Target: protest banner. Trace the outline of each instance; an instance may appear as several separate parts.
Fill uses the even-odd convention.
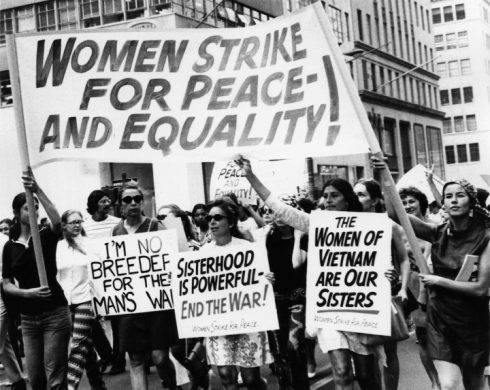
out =
[[[308,250],[306,327],[319,328],[326,328],[370,334],[391,335],[391,293],[390,284],[384,274],[391,264],[391,241],[392,223],[386,214],[321,211],[315,211],[311,213]]]
[[[322,24],[329,24],[321,7],[304,7],[296,13],[253,26],[239,29],[182,29],[162,31],[119,31],[91,30],[17,34],[7,40],[12,66],[18,69],[20,84],[18,92],[32,166],[59,159],[91,159],[115,162],[152,162],[161,160],[200,161],[229,160],[238,154],[270,159],[275,158],[339,155],[367,152],[368,148],[360,122],[331,53],[338,50],[337,43],[330,45],[322,32]]]
[[[262,243],[252,243],[231,247],[221,247],[204,248],[197,252],[180,253],[178,261],[173,264],[172,276],[172,284],[174,295],[174,306],[180,338],[184,338],[238,334],[277,329],[278,321],[272,285],[265,279],[265,273],[269,272],[266,249]]]
[[[227,194],[231,193],[235,194],[238,200],[243,204],[257,204],[258,195],[256,193],[252,188],[239,166],[233,161],[229,161],[225,162],[217,162],[214,164],[210,182],[209,199],[217,199],[222,197]]]
[[[178,251],[176,231],[172,230],[165,230],[152,232],[126,235],[94,240],[92,248],[97,258],[89,265],[89,275],[92,281],[95,292],[93,301],[96,312],[101,315],[120,315],[173,309],[173,301],[171,287],[171,262],[176,259]]]
[[[426,174],[427,170],[422,164],[418,164],[403,175],[396,184],[397,190],[411,186],[415,187],[421,191],[427,196],[429,203],[435,200],[427,180]],[[437,176],[433,174],[433,182],[441,195],[444,181]]]

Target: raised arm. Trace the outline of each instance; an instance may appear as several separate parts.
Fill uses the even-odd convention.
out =
[[[431,191],[435,199],[438,203],[438,204],[442,206],[442,196],[437,188],[433,179],[433,175],[434,165],[432,165],[431,169],[426,171],[427,182],[428,182]]]
[[[285,223],[296,229],[305,232],[309,232],[309,214],[285,204],[271,196],[271,192],[259,179],[252,170],[252,167],[250,161],[241,156],[235,161],[245,173],[245,176],[259,196],[266,204],[274,210],[275,214],[275,218],[280,218]]]
[[[22,176],[23,183],[25,188],[31,190],[35,194],[36,194],[48,217],[51,223],[50,226],[51,230],[55,233],[61,233],[61,217],[56,207],[41,188],[37,182],[35,178],[31,169],[29,167],[29,173]]]

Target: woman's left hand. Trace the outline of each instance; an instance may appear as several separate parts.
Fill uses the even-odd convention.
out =
[[[265,278],[273,285],[274,285],[276,279],[275,278],[275,277],[274,273],[270,272],[268,272],[264,274]]]
[[[384,274],[386,278],[391,282],[389,283],[393,283],[399,280],[399,275],[395,268],[393,267],[392,267],[387,270],[386,270]]]
[[[402,301],[403,302],[404,302],[408,300],[407,291],[403,289],[400,289],[399,293],[398,291],[397,297],[400,297]]]
[[[441,281],[443,278],[439,276],[435,275],[428,274],[424,274],[420,273],[419,276],[421,283],[422,283],[427,286],[432,286],[439,285]]]
[[[22,179],[24,187],[35,193],[38,191],[39,187],[36,180],[34,176],[31,168],[29,167],[27,173],[22,175]]]

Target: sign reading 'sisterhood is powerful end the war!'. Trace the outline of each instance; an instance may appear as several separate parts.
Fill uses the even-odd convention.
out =
[[[210,161],[229,158],[239,153],[252,157],[282,158],[287,157],[350,154],[367,151],[367,145],[354,104],[348,93],[332,55],[338,48],[328,42],[334,42],[327,18],[320,6],[311,6],[293,14],[251,27],[235,29],[183,29],[159,31],[74,31],[37,34],[21,34],[9,38],[9,52],[14,54],[10,64],[18,69],[22,112],[31,165],[35,166],[49,161],[61,159],[93,159],[101,161],[159,161],[163,160]]]

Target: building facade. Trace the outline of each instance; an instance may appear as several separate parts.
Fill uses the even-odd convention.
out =
[[[395,180],[417,164],[434,165],[436,174],[445,177],[445,170],[442,143],[442,124],[443,114],[440,110],[438,84],[439,77],[435,74],[433,34],[430,13],[430,0],[322,0],[323,5],[331,20],[333,29],[357,87],[362,101],[367,112]],[[349,180],[355,180],[366,174],[362,168],[366,162],[356,156],[322,159],[315,159],[314,166],[318,185],[330,176],[344,172]],[[285,10],[293,10],[305,5],[309,1],[301,0],[284,0]]]
[[[490,155],[484,152],[490,148],[490,113],[488,109],[490,101],[490,0],[450,0],[438,1],[432,0],[432,19],[434,30],[435,53],[439,56],[435,62],[436,70],[440,77],[440,103],[445,115],[443,122],[443,140],[448,178],[465,177],[479,187],[490,188]]]

